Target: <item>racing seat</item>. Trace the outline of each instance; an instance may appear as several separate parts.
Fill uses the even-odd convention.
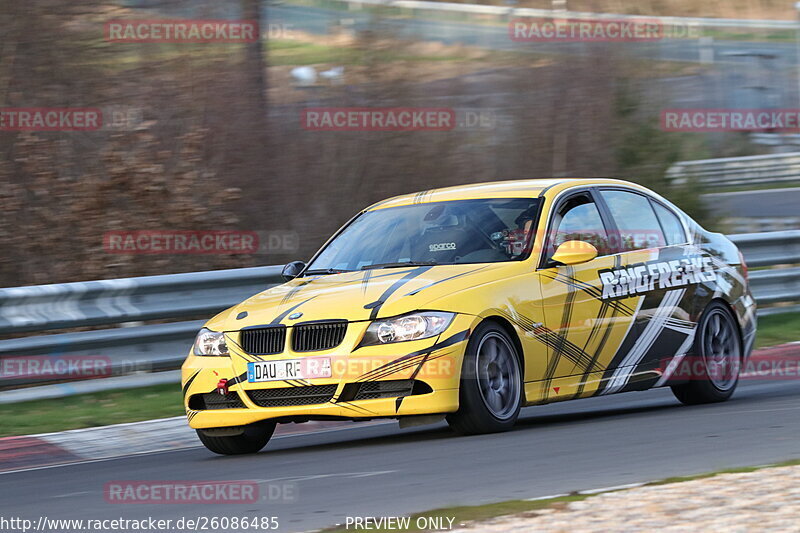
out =
[[[415,250],[414,257],[422,261],[433,261],[441,263],[451,263],[473,252],[487,247],[485,240],[473,230],[471,231],[460,226],[435,226],[426,229],[419,240],[415,244]]]

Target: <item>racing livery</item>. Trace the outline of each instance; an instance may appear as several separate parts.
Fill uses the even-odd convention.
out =
[[[729,399],[737,385],[739,370],[751,352],[756,331],[755,304],[748,287],[746,263],[733,243],[724,236],[703,229],[669,201],[639,185],[614,179],[538,179],[477,184],[422,192],[389,199],[366,208],[336,233],[308,263],[294,262],[283,268],[286,282],[262,292],[212,318],[199,333],[181,372],[187,420],[210,450],[220,454],[255,453],[267,443],[277,423],[335,419],[399,418],[402,423],[421,423],[445,418],[454,430],[466,434],[500,431],[513,427],[521,407],[669,385],[681,402],[691,404]]]

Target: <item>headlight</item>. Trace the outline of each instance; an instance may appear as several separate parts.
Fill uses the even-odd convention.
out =
[[[197,335],[193,347],[193,354],[197,356],[228,356],[229,354],[223,333],[219,332],[214,332],[206,328],[202,328]]]
[[[455,314],[446,312],[424,311],[393,318],[375,321],[368,327],[361,345],[374,345],[423,339],[435,336],[445,331],[452,321]]]

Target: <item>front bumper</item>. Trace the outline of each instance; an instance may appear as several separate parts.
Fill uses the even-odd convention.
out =
[[[448,413],[458,410],[458,389],[464,352],[475,317],[458,314],[446,331],[435,338],[354,349],[369,323],[351,323],[344,340],[339,347],[329,351],[296,353],[289,350],[277,355],[261,356],[261,360],[278,360],[311,357],[331,357],[331,378],[249,383],[246,376],[247,361],[253,357],[236,352],[238,333],[231,333],[231,357],[198,357],[190,354],[182,368],[182,382],[185,408],[191,428],[207,428],[240,426],[273,419],[294,420],[339,418],[358,419]],[[293,405],[258,406],[252,393],[266,390],[270,394],[300,394],[321,389],[327,391],[327,398],[314,397],[311,404],[297,404],[298,400],[292,400]],[[362,385],[388,381],[399,383],[413,383],[413,393],[406,391],[397,396],[362,399],[356,393]],[[222,408],[210,408],[197,400],[200,395],[215,394],[220,379],[228,380],[232,403]]]

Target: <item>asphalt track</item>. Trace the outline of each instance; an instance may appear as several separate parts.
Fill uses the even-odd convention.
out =
[[[526,409],[516,429],[510,433],[472,437],[456,437],[441,425],[402,430],[390,424],[274,439],[259,455],[243,457],[217,457],[201,448],[10,473],[0,475],[0,516],[39,518],[162,518],[230,516],[278,516],[281,531],[303,531],[344,522],[346,516],[391,516],[445,506],[477,504],[621,485],[740,466],[761,465],[800,457],[800,381],[743,382],[733,399],[728,403],[684,408],[664,389],[583,400]],[[173,481],[200,480],[255,480],[265,485],[289,487],[289,501],[251,504],[179,505],[123,505],[106,503],[103,494],[104,483],[123,480]]]

